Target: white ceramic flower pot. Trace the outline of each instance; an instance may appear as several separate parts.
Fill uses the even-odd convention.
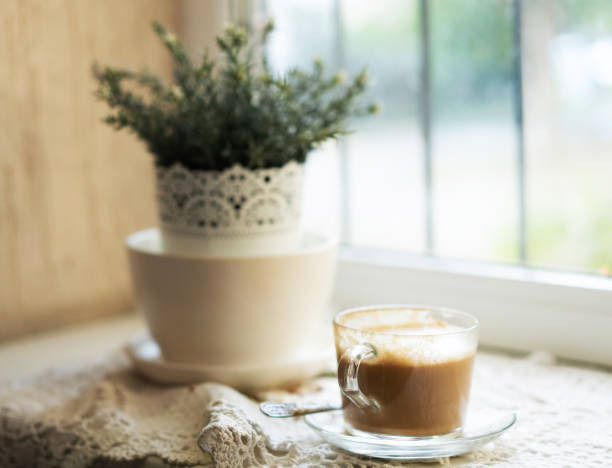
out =
[[[170,167],[157,167],[157,196],[164,248],[169,252],[211,254],[239,253],[243,255],[282,252],[296,248],[299,240],[303,179],[303,164],[291,161],[282,167],[252,170],[236,165],[222,171],[190,170],[177,163]]]
[[[168,253],[162,247],[157,229],[148,229],[131,235],[126,239],[136,300],[144,313],[150,332],[159,345],[165,358],[170,361],[195,363],[216,366],[256,365],[264,363],[287,362],[319,342],[323,326],[329,329],[328,302],[334,274],[335,246],[329,239],[314,235],[303,236],[298,247],[285,253],[272,255],[201,255]]]

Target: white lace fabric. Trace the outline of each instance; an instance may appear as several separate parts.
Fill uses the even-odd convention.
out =
[[[282,167],[250,170],[239,165],[235,165],[222,171],[190,170],[178,163],[168,167],[156,167],[157,197],[161,224],[164,229],[177,233],[197,235],[203,238],[248,238],[268,233],[274,233],[298,228],[300,220],[304,165],[291,160]]]
[[[209,466],[232,467],[267,466],[384,467],[396,466],[511,467],[612,466],[612,373],[602,370],[555,364],[553,359],[534,358],[522,359],[480,352],[476,362],[472,398],[492,407],[518,411],[519,422],[498,440],[473,453],[447,459],[429,461],[429,465],[376,460],[339,451],[324,442],[299,419],[268,419],[260,413],[256,401],[226,386],[210,383],[188,386],[163,386],[151,383],[133,374],[124,356],[114,355],[98,364],[76,370],[52,371],[27,380],[0,382],[0,467],[47,467],[122,466],[154,457],[171,466]],[[312,382],[292,392],[268,392],[258,397],[281,399],[316,399],[339,398],[333,379],[327,378]]]

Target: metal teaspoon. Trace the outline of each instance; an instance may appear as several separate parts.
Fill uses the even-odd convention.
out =
[[[289,403],[265,401],[258,406],[263,414],[270,417],[279,418],[299,416],[307,414],[341,409],[341,407],[336,405],[306,402],[301,402],[297,403],[293,402]]]

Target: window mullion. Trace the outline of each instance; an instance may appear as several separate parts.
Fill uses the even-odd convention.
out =
[[[351,236],[351,219],[349,165],[349,154],[348,143],[346,139],[342,139],[338,142],[340,170],[340,196],[341,228],[340,239],[343,244],[350,244]],[[332,13],[333,17],[333,33],[334,66],[339,69],[346,68],[346,59],[345,40],[341,0],[334,0]]]
[[[521,26],[521,0],[513,0],[512,8],[513,26],[513,75],[512,79],[513,83],[513,98],[514,118],[516,135],[517,155],[518,228],[518,250],[519,260],[524,263],[527,259],[526,219],[525,172],[524,130],[523,107],[522,53]]]
[[[425,233],[425,248],[427,253],[432,254],[434,250],[433,200],[432,146],[431,131],[431,57],[430,12],[429,8],[430,0],[420,0],[418,5],[420,21],[420,39],[419,43],[420,49],[420,119],[423,144],[423,165],[424,187]]]

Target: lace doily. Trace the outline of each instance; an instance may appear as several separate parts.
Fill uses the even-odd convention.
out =
[[[269,419],[260,414],[256,402],[230,388],[212,383],[190,386],[160,386],[149,383],[132,374],[123,357],[115,356],[98,365],[76,371],[51,372],[26,381],[0,383],[0,467],[53,467],[111,466],[154,458],[172,465],[236,467],[263,466],[387,467],[396,466],[516,467],[581,466],[612,466],[612,397],[612,374],[604,371],[553,364],[549,359],[518,359],[480,352],[476,363],[472,398],[493,407],[518,410],[519,422],[507,434],[483,449],[463,456],[423,464],[379,461],[338,451],[321,440],[300,419]],[[325,399],[338,397],[334,379],[327,378],[313,382],[293,392],[269,392],[259,397],[279,399]]]
[[[239,165],[235,165],[223,171],[188,170],[178,162],[168,168],[156,167],[157,183],[157,193],[160,221],[163,228],[169,231],[186,234],[194,234],[206,238],[242,238],[267,233],[271,233],[299,228],[303,181],[303,164],[291,161],[279,168],[249,170]]]

